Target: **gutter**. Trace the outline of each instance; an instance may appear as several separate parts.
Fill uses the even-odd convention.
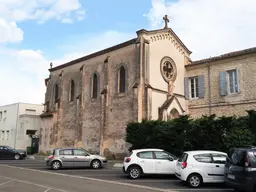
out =
[[[15,150],[16,146],[16,142],[18,127],[19,113],[19,109],[20,103],[18,103],[17,116],[16,123],[16,127],[14,141],[14,147],[13,147]]]
[[[210,65],[206,60],[206,63],[208,71],[208,99],[209,111],[209,115],[213,114],[212,113],[211,104],[212,106],[211,99],[211,88],[210,84],[211,80]]]

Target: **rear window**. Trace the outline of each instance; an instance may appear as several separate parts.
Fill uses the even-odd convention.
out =
[[[137,153],[137,155],[139,158],[146,159],[153,159],[153,153],[150,151],[144,151],[146,152],[141,152]]]
[[[186,162],[188,157],[188,154],[187,153],[183,153],[178,159],[179,162]]]
[[[239,166],[240,166],[244,167],[246,158],[246,152],[245,150],[235,149],[231,149],[228,155],[229,162],[234,165]]]

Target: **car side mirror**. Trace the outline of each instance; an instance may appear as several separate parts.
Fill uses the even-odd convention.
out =
[[[172,157],[168,157],[169,162],[170,161],[173,161],[173,158]]]

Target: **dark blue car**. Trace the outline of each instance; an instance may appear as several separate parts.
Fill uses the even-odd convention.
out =
[[[227,186],[232,188],[238,191],[252,192],[256,192],[256,147],[248,147],[244,148],[232,148],[228,154],[228,157],[225,166],[225,182]]]
[[[17,160],[26,158],[27,155],[25,150],[16,150],[9,146],[0,146],[0,159],[13,159]]]

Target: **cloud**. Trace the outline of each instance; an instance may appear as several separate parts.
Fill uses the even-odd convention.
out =
[[[212,1],[198,0],[180,0],[176,1],[158,0],[152,0],[152,7],[147,14],[145,14],[151,25],[151,28],[163,28],[163,19],[164,14],[168,14],[170,21],[169,25],[177,34],[188,48],[193,52],[192,59],[199,59],[217,55],[224,53],[256,46],[256,27],[255,23],[256,13],[255,9],[256,5],[256,0],[246,0],[242,1],[238,0],[216,0]]]
[[[40,104],[44,102],[45,90],[44,79],[48,77],[49,73],[48,72],[50,62],[53,62],[53,65],[56,66],[99,50],[103,49],[121,42],[127,40],[135,34],[124,33],[115,31],[108,31],[104,33],[94,34],[88,34],[76,38],[72,43],[68,42],[59,46],[64,47],[61,51],[65,54],[60,58],[53,58],[51,59],[47,58],[41,50],[16,50],[0,46],[0,85],[1,89],[0,100],[0,105],[8,104],[18,102],[38,103]]]
[[[0,18],[0,43],[13,42],[19,42],[23,40],[23,31],[17,26],[15,22],[11,22],[9,23],[4,20]]]
[[[68,18],[73,20],[73,18],[79,18],[84,17],[84,14],[77,15],[76,13],[85,13],[85,9],[81,5],[79,0],[1,0],[0,9],[0,17],[7,21],[12,21],[17,22],[27,20],[36,20],[41,23],[42,23],[50,19],[62,20],[60,19],[64,18]]]

